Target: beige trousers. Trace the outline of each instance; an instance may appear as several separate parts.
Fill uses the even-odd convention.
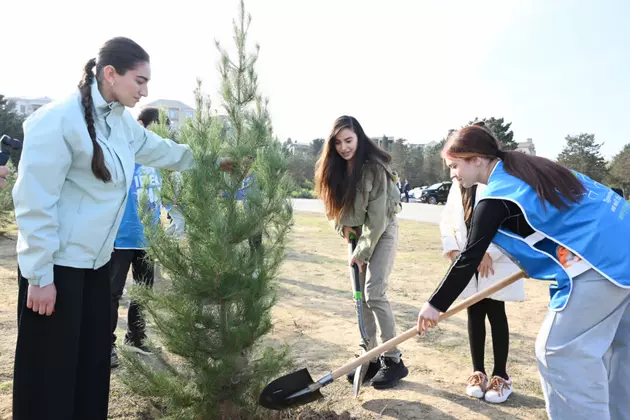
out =
[[[380,342],[382,343],[396,336],[395,318],[389,301],[386,294],[389,276],[392,270],[397,251],[398,239],[398,224],[395,217],[380,238],[368,263],[366,268],[360,275],[360,282],[363,299],[363,311],[364,325],[370,341],[368,350],[377,346],[377,325],[380,332]],[[401,353],[396,347],[384,353],[385,357],[391,358],[396,362],[400,361]],[[360,228],[357,233],[361,233]]]

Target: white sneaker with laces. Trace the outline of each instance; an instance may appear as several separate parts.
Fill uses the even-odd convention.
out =
[[[488,378],[483,372],[477,371],[467,379],[466,393],[468,396],[476,398],[483,398],[488,384]]]
[[[513,388],[511,379],[507,380],[503,378],[498,376],[494,376],[491,380],[485,394],[485,400],[488,402],[497,404],[502,403],[506,401],[513,391]]]

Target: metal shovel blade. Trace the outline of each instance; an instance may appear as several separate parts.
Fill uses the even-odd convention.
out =
[[[367,371],[369,367],[370,363],[369,362],[356,368],[354,377],[353,382],[353,387],[354,395],[355,399],[358,398],[361,386],[365,378]]]
[[[309,403],[324,397],[318,389],[313,391],[307,388],[314,382],[308,370],[305,368],[281,377],[271,382],[264,388],[259,397],[259,404],[267,409],[280,410]]]

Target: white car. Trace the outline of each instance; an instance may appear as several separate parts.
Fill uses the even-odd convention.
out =
[[[422,191],[425,187],[418,187],[411,189],[409,192],[409,199],[412,200],[417,200],[420,198]],[[401,201],[404,201],[405,197],[405,193],[401,193]]]

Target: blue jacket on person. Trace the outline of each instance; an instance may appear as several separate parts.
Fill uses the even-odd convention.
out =
[[[244,207],[247,208],[246,202],[247,202],[246,198],[250,191],[257,191],[258,188],[255,181],[255,174],[251,174],[243,179],[241,186],[237,191],[235,195],[235,199],[243,202]],[[228,191],[224,191],[222,195],[225,199],[231,195]]]
[[[129,192],[129,197],[117,236],[114,245],[114,249],[146,249],[147,245],[144,230],[144,226],[141,220],[139,212],[139,206],[145,190],[148,195],[148,204],[154,216],[154,224],[159,222],[161,206],[160,196],[161,184],[161,178],[158,170],[147,166],[136,164],[132,183]]]

